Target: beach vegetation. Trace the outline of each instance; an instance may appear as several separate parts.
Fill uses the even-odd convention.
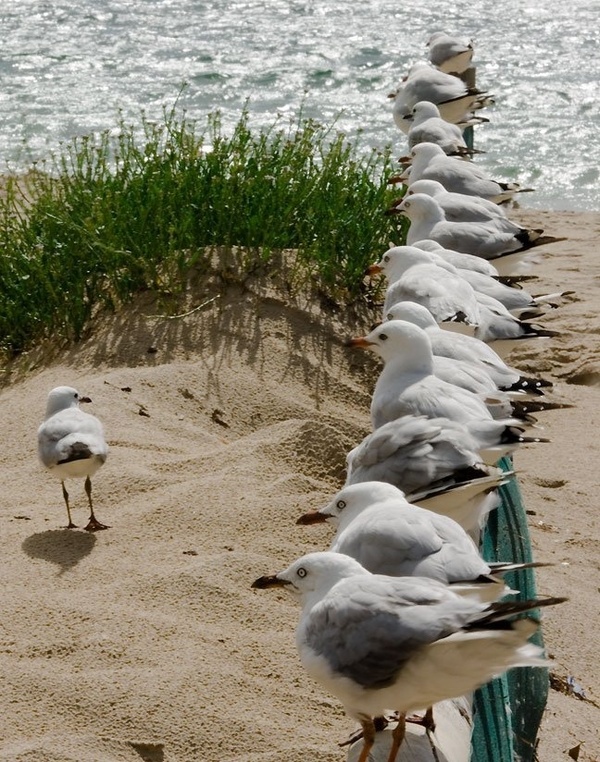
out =
[[[117,129],[74,139],[44,161],[35,163],[26,174],[5,175],[0,197],[0,350],[12,356],[51,336],[74,342],[84,336],[98,310],[119,308],[141,291],[152,290],[175,297],[184,293],[189,272],[209,261],[211,247],[241,247],[244,268],[268,267],[277,251],[295,249],[299,278],[312,279],[328,298],[338,303],[350,302],[364,291],[364,268],[379,257],[391,239],[399,243],[404,232],[397,221],[383,214],[395,195],[385,181],[394,170],[390,150],[368,152],[333,129],[303,118],[286,127],[279,119],[271,128],[253,132],[246,111],[230,134],[225,134],[218,112],[209,116],[202,128],[174,109],[165,109],[163,122],[155,123],[141,116],[141,128],[119,121]]]

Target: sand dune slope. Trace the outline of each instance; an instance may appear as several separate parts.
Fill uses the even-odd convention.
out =
[[[34,351],[5,374],[1,397],[2,570],[4,602],[0,641],[4,704],[0,726],[1,762],[274,762],[335,761],[345,757],[336,745],[353,727],[336,701],[313,684],[298,665],[293,634],[299,609],[291,598],[249,589],[254,577],[280,568],[305,551],[327,547],[329,529],[294,525],[298,515],[325,502],[344,479],[344,456],[369,430],[368,407],[378,362],[343,347],[343,340],[379,317],[365,307],[333,313],[315,298],[291,299],[281,283],[262,276],[226,285],[216,276],[190,295],[190,308],[206,302],[206,307],[174,321],[156,317],[161,306],[147,298],[118,316],[100,319],[88,341],[52,356]],[[546,639],[558,673],[574,675],[593,699],[598,697],[598,645],[590,614],[597,603],[599,552],[597,505],[599,447],[597,437],[600,384],[600,323],[597,315],[600,263],[594,242],[600,234],[600,216],[527,214],[520,216],[570,240],[547,248],[533,271],[541,277],[529,290],[573,288],[578,294],[542,322],[566,333],[542,348],[522,347],[509,359],[524,369],[556,378],[556,397],[574,402],[578,407],[539,416],[553,442],[521,450],[515,460],[531,520],[535,556],[557,564],[539,573],[540,592],[571,596],[571,602],[545,615]],[[103,420],[111,450],[108,461],[93,479],[96,513],[112,529],[95,534],[63,529],[66,517],[59,484],[37,463],[35,437],[49,389],[59,384],[71,384],[94,400],[88,409]],[[600,710],[591,704],[553,692],[539,750],[543,762],[569,759],[563,751],[583,740],[582,761],[597,757]],[[83,484],[70,483],[74,520],[81,525],[88,518]]]

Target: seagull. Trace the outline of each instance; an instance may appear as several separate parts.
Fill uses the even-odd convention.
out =
[[[492,276],[476,271],[469,267],[464,269],[459,266],[454,267],[438,252],[450,250],[442,249],[438,250],[432,248],[423,250],[423,261],[429,264],[434,264],[458,275],[468,282],[475,292],[486,294],[504,305],[508,311],[523,319],[530,319],[544,314],[544,307],[556,308],[564,296],[573,293],[568,291],[540,295],[535,297],[522,288],[513,288],[500,282]],[[400,268],[397,274],[401,272]]]
[[[558,604],[566,599],[559,598],[483,603],[475,598],[460,596],[445,584],[423,577],[392,577],[370,573],[355,560],[343,554],[324,551],[304,555],[278,574],[261,576],[251,586],[257,589],[282,588],[300,597],[302,611],[296,633],[297,647],[302,665],[313,678],[342,702],[346,713],[362,725],[363,746],[358,762],[367,762],[375,737],[374,718],[384,716],[387,710],[397,710],[400,720],[393,732],[393,743],[387,762],[394,762],[404,737],[406,714],[447,699],[465,695],[508,669],[520,666],[548,666],[541,647],[527,641],[538,628],[538,622],[531,618],[513,618],[538,607]]]
[[[404,117],[412,112],[413,107],[420,101],[428,101],[438,106],[442,118],[448,122],[456,124],[464,121],[473,110],[478,110],[493,102],[487,94],[476,88],[468,87],[463,81],[452,75],[438,70],[426,62],[416,62],[411,68],[407,76],[397,90],[389,96],[394,99],[393,116],[395,124],[407,135],[410,125]]]
[[[431,35],[427,43],[429,50],[429,59],[431,63],[443,72],[460,74],[467,70],[471,64],[474,52],[472,41],[463,38],[453,37],[441,31]]]
[[[429,239],[424,239],[412,244],[417,248],[436,253],[459,270],[469,270],[482,273],[496,279],[500,282],[518,288],[523,281],[535,280],[536,276],[523,273],[501,274],[498,266],[516,258],[511,254],[497,258],[492,262],[472,254],[468,254],[443,247],[436,241]]]
[[[409,503],[401,490],[387,483],[376,480],[344,487],[323,509],[308,512],[298,519],[297,524],[331,523],[337,529],[329,550],[351,556],[372,573],[396,577],[407,576],[427,577],[454,586],[456,593],[479,597],[482,602],[491,602],[513,591],[507,588],[502,578],[503,573],[520,569],[523,565],[510,563],[491,566],[483,560],[473,540],[457,522],[447,517]]]
[[[40,460],[49,471],[61,481],[63,495],[68,515],[68,529],[77,528],[72,520],[65,480],[72,478],[85,478],[84,484],[90,510],[90,516],[85,531],[96,531],[110,528],[96,520],[93,508],[91,478],[106,460],[108,453],[102,425],[96,417],[81,410],[78,404],[92,401],[89,397],[81,396],[76,389],[68,386],[60,386],[53,389],[48,396],[45,419],[38,430],[38,448]]]
[[[494,350],[504,355],[524,339],[545,339],[559,334],[555,331],[520,320],[511,314],[498,300],[475,290],[455,268],[443,260],[432,261],[431,253],[414,246],[396,246],[386,251],[379,262],[368,267],[366,272],[371,275],[384,272],[389,283],[386,293],[383,310],[386,315],[394,304],[404,301],[411,301],[424,305],[445,329],[454,332],[467,333],[489,343],[494,342]]]
[[[492,466],[499,458],[498,452],[494,453],[494,463],[485,464],[478,449],[483,443],[464,426],[444,418],[428,419],[423,416],[408,415],[385,424],[369,435],[347,455],[347,471],[346,486],[369,481],[380,481],[389,483],[402,490],[409,502],[453,519],[469,532],[477,533],[488,513],[496,507],[496,500],[487,498],[491,493],[511,478],[512,474]],[[503,448],[504,455],[512,452],[516,445]],[[498,446],[502,437],[498,435]]]
[[[414,182],[408,187],[406,195],[413,195],[417,193],[423,193],[436,199],[443,209],[446,220],[454,222],[488,222],[492,220],[497,221],[499,225],[507,225],[507,229],[515,228],[515,233],[520,230],[519,226],[509,220],[502,206],[482,197],[447,191],[441,183],[435,180],[421,179]]]
[[[386,293],[383,310],[385,314],[396,302],[408,300],[419,303],[427,308],[438,323],[463,323],[474,328],[480,323],[479,308],[475,291],[456,269],[441,260],[433,261],[430,253],[413,246],[397,246],[386,251],[379,262],[368,267],[366,272],[371,276],[384,273],[389,284]]]
[[[492,347],[479,339],[471,336],[446,331],[437,324],[432,314],[423,306],[414,302],[405,301],[394,304],[385,315],[386,320],[404,320],[415,324],[426,330],[430,339],[434,356],[453,358],[481,364],[492,378],[500,390],[511,392],[521,392],[529,394],[543,395],[545,389],[552,388],[552,382],[545,379],[526,376],[519,371],[507,365]]]
[[[411,245],[423,239],[430,239],[438,242],[444,247],[461,252],[476,255],[488,260],[493,260],[505,254],[519,252],[539,246],[566,240],[558,237],[541,235],[542,231],[533,231],[515,226],[494,220],[479,222],[452,222],[447,220],[442,207],[435,197],[418,193],[407,197],[395,207],[395,212],[409,218],[411,223],[407,236],[407,243]]]
[[[480,292],[475,292],[480,311],[480,322],[474,330],[474,336],[491,345],[497,353],[504,357],[524,340],[545,341],[549,338],[558,336],[559,332],[516,318],[496,299]],[[453,324],[445,323],[444,328],[448,330]]]
[[[434,489],[440,486],[450,488],[478,479],[486,479],[491,472],[483,463],[478,451],[478,442],[466,429],[445,418],[430,419],[424,416],[407,415],[383,425],[370,434],[346,455],[347,471],[346,486],[367,481],[384,481],[394,485],[403,491],[409,501],[413,502],[412,495],[430,487]]]
[[[482,152],[469,148],[464,139],[463,131],[460,127],[441,118],[439,108],[434,104],[428,101],[419,101],[413,108],[411,112],[403,117],[409,124],[408,134],[407,132],[409,149],[420,143],[427,142],[434,143],[440,146],[446,155],[466,157]]]
[[[470,162],[466,162],[453,157],[448,157],[440,147],[432,143],[419,143],[410,152],[412,160],[411,166],[406,170],[406,178],[401,175],[397,178],[392,178],[392,181],[403,179],[407,180],[409,186],[414,182],[421,179],[435,180],[441,183],[447,191],[482,197],[497,203],[512,199],[516,193],[530,192],[534,189],[522,188],[516,183],[506,183],[492,179],[479,167]]]
[[[394,320],[382,324],[365,336],[348,339],[346,346],[371,349],[381,356],[384,362],[384,367],[376,383],[371,402],[371,416],[374,429],[390,421],[405,415],[425,415],[430,418],[446,417],[463,424],[473,420],[487,420],[492,416],[484,401],[476,395],[434,376],[433,356],[430,339],[425,331],[414,324],[398,320]]]

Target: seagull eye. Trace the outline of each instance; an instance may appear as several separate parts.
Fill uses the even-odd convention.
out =
[[[390,261],[390,257],[388,256],[384,256],[384,262],[388,262]]]
[[[341,510],[345,508],[347,504],[346,501],[342,500],[338,500],[336,504],[338,509],[339,509]]]
[[[410,207],[410,202],[406,201],[404,204],[404,208],[407,209]]]
[[[388,339],[388,335],[384,333],[381,333],[379,336],[379,338],[383,341],[387,340]]]
[[[297,571],[297,575],[301,578],[302,578],[306,577],[307,573],[307,571],[304,567],[300,567]]]

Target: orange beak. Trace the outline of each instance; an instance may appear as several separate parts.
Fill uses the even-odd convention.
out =
[[[388,178],[387,183],[388,185],[392,185],[399,184],[403,183],[403,179],[399,175],[395,175]]]
[[[259,578],[252,583],[251,587],[257,589],[264,589],[272,587],[282,587],[290,584],[288,581],[278,578],[277,575],[267,575]]]
[[[348,347],[354,347],[356,348],[367,349],[375,343],[369,341],[364,337],[358,337],[354,338],[351,338],[345,341],[344,345]]]
[[[328,517],[324,514],[318,511],[309,511],[300,517],[296,522],[297,525],[309,525],[319,523],[325,523]]]
[[[382,272],[382,268],[377,264],[373,264],[366,268],[366,273],[371,276],[376,275]]]

